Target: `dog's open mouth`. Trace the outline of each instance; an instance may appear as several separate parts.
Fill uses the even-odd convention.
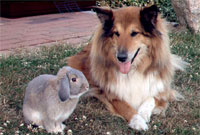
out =
[[[140,48],[138,48],[136,52],[131,61],[131,65],[138,54],[140,50]]]
[[[131,67],[131,65],[138,54],[140,50],[140,48],[138,48],[136,52],[131,60],[131,61],[120,63],[119,62],[120,71],[121,73],[126,74],[130,71]]]

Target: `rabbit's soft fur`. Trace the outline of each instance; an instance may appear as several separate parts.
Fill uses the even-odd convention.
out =
[[[75,108],[78,102],[80,96],[87,92],[89,88],[89,85],[87,80],[83,74],[83,73],[79,71],[68,66],[65,66],[59,70],[56,76],[47,74],[41,75],[35,78],[31,81],[29,83],[26,89],[26,90],[23,107],[23,112],[25,123],[30,124],[36,124],[36,125],[44,127],[48,132],[53,132],[55,133],[59,132],[63,132],[65,125],[61,123],[66,120],[71,114]]]

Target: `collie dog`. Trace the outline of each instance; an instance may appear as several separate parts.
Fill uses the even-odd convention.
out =
[[[112,112],[120,116],[128,121],[130,127],[137,130],[147,130],[148,128],[147,124],[150,120],[151,115],[154,113],[158,114],[166,110],[169,101],[181,99],[182,97],[179,93],[171,88],[171,84],[175,69],[183,69],[184,63],[178,56],[171,54],[169,46],[169,38],[165,20],[162,19],[157,7],[154,5],[152,6],[143,8],[137,7],[129,7],[117,9],[101,8],[95,7],[94,9],[100,21],[100,25],[97,30],[91,42],[86,46],[85,46],[81,52],[73,56],[68,59],[68,65],[82,71],[87,78],[94,95],[106,104],[107,108]]]

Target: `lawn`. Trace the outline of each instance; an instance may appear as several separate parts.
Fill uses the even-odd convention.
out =
[[[64,132],[69,135],[71,134],[76,135],[132,135],[136,134],[155,135],[168,134],[191,135],[200,135],[200,36],[191,34],[190,32],[175,32],[170,34],[172,52],[180,56],[190,64],[184,72],[177,71],[174,81],[173,86],[185,96],[185,100],[180,102],[172,102],[166,112],[165,115],[153,116],[149,125],[149,130],[145,132],[144,131],[140,132],[132,130],[123,119],[112,115],[106,110],[104,105],[94,98],[88,97],[82,97],[75,111],[66,122],[67,127]],[[52,74],[56,74],[59,68],[66,65],[66,58],[76,53],[82,49],[80,48],[73,48],[66,45],[58,45],[50,47],[42,47],[32,52],[28,51],[11,55],[7,57],[1,56],[0,61],[0,130],[0,134],[12,135],[17,134],[27,134],[31,135],[33,134],[44,135],[48,133],[45,130],[33,128],[29,125],[24,125],[23,123],[22,108],[25,88],[26,88],[28,82],[38,75],[47,73]]]

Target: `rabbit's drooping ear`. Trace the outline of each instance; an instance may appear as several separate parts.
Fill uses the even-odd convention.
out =
[[[69,100],[70,93],[69,80],[67,76],[66,76],[60,80],[59,88],[58,95],[61,101],[63,102],[67,100],[68,98]]]

